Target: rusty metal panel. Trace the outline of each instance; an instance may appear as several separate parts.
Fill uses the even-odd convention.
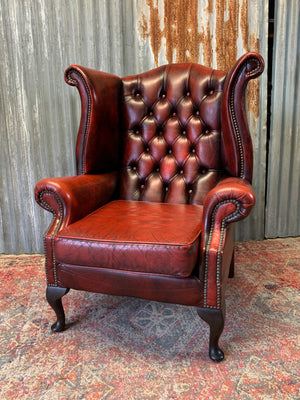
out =
[[[153,66],[173,62],[197,62],[214,68],[226,70],[230,69],[237,58],[247,51],[257,51],[263,55],[267,68],[268,1],[226,0],[211,0],[207,1],[195,0],[138,0],[139,12],[139,33],[148,48],[152,58],[148,65]],[[266,71],[260,79],[250,82],[247,95],[249,127],[252,134],[254,151],[254,171],[253,184],[257,200],[256,207],[248,219],[236,225],[236,236],[238,240],[259,239],[264,239],[264,229],[266,162],[266,140],[267,100],[267,76]]]
[[[27,252],[39,252],[43,250],[42,235],[52,217],[35,205],[33,197],[33,189],[36,182],[43,177],[75,174],[74,151],[80,113],[80,104],[78,94],[64,83],[63,72],[71,64],[80,64],[123,76],[144,71],[167,62],[194,61],[216,68],[227,69],[240,55],[249,50],[259,51],[267,62],[267,42],[268,0],[222,0],[64,0],[58,1],[38,0],[0,0],[0,86],[0,133],[1,137],[0,158],[1,177],[0,186],[0,252],[14,253]],[[260,80],[250,84],[248,102],[250,129],[253,135],[255,155],[254,177],[257,205],[255,210],[245,223],[238,226],[237,239],[263,238],[264,225],[265,161],[267,79],[265,73]]]
[[[300,113],[300,76],[299,72],[300,54],[300,4],[298,0],[285,1],[281,0],[275,3],[275,25],[272,90],[271,105],[271,116],[267,199],[266,214],[266,237],[270,238],[300,235]]]

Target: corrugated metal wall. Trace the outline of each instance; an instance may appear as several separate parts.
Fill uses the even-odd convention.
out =
[[[269,158],[266,217],[266,237],[270,238],[300,235],[300,72],[300,4],[299,0],[275,2],[275,25],[272,84],[273,88],[271,102],[271,116]]]
[[[38,0],[0,0],[0,85],[0,132],[1,138],[0,161],[1,175],[0,252],[42,252],[42,234],[49,222],[51,217],[36,205],[33,198],[33,187],[39,178],[75,174],[74,150],[79,118],[80,106],[78,93],[63,82],[63,73],[66,67],[73,63],[80,64],[120,75],[137,73],[171,61],[193,61],[217,68],[228,68],[240,55],[249,50],[259,51],[267,63],[268,0],[225,0]],[[267,77],[266,72],[259,81],[250,84],[248,101],[250,128],[253,134],[255,157],[254,186],[257,197],[257,207],[244,224],[240,224],[237,230],[238,239],[263,239],[264,233],[266,146]]]

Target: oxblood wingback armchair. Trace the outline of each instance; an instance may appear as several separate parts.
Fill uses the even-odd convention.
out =
[[[76,150],[77,176],[43,179],[35,187],[35,197],[39,205],[53,214],[53,219],[44,237],[45,245],[47,285],[47,300],[56,313],[57,321],[52,327],[53,332],[65,329],[65,318],[61,298],[71,289],[134,297],[197,307],[198,314],[210,325],[209,356],[216,361],[221,361],[224,355],[218,343],[224,325],[225,311],[224,297],[228,275],[233,275],[234,231],[232,223],[245,218],[254,206],[255,198],[251,188],[252,172],[252,145],[245,112],[245,92],[248,81],[259,76],[264,68],[263,58],[257,53],[247,53],[236,62],[229,73],[190,63],[165,65],[139,75],[122,78],[79,66],[71,66],[66,70],[65,79],[68,84],[77,87],[81,96],[82,112]]]

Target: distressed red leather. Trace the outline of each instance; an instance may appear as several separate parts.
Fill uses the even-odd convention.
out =
[[[193,63],[173,64],[159,67],[141,74],[123,78],[75,65],[65,71],[65,81],[79,90],[82,112],[76,147],[77,177],[43,179],[37,184],[35,190],[36,201],[54,216],[45,237],[47,287],[72,288],[112,294],[133,296],[195,306],[210,310],[224,310],[224,298],[230,264],[233,257],[234,231],[231,224],[246,217],[254,206],[255,198],[252,188],[253,151],[245,107],[246,88],[249,81],[262,73],[264,66],[262,57],[256,53],[247,53],[238,60],[230,71],[219,71]]]
[[[137,201],[117,201],[111,202],[73,224],[69,225],[58,233],[55,238],[54,247],[56,262],[77,265],[115,269],[163,275],[187,277],[191,275],[198,259],[200,243],[199,239],[202,219],[202,206],[189,206],[180,204],[148,203]]]

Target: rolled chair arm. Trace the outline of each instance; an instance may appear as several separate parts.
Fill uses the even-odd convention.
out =
[[[200,277],[204,282],[205,294],[204,303],[204,307],[220,309],[222,305],[221,295],[223,255],[226,237],[226,228],[230,223],[239,221],[247,216],[255,205],[255,196],[252,190],[250,183],[244,179],[238,178],[225,178],[208,193],[204,202],[203,221],[201,242],[202,262]]]
[[[46,257],[45,262],[46,268],[47,286],[59,286],[56,271],[56,263],[53,248],[55,235],[64,227],[82,218],[95,210],[110,200],[114,194],[117,183],[117,172],[111,172],[98,175],[82,175],[70,177],[52,178],[40,180],[35,188],[35,198],[38,204],[45,209],[53,214],[53,219],[44,237],[44,244]]]
[[[111,199],[115,191],[117,182],[117,172],[111,172],[98,175],[82,175],[70,177],[50,178],[44,179],[38,182],[35,188],[35,199],[38,204],[46,210],[52,213],[59,224],[59,229],[76,221],[82,218],[107,202]]]
[[[212,219],[217,207],[224,204],[227,206],[223,208],[224,217],[226,218],[227,223],[235,222],[248,216],[255,204],[255,196],[250,183],[244,179],[232,177],[226,178],[220,181],[207,195],[204,202],[204,231],[208,233],[210,229]]]

